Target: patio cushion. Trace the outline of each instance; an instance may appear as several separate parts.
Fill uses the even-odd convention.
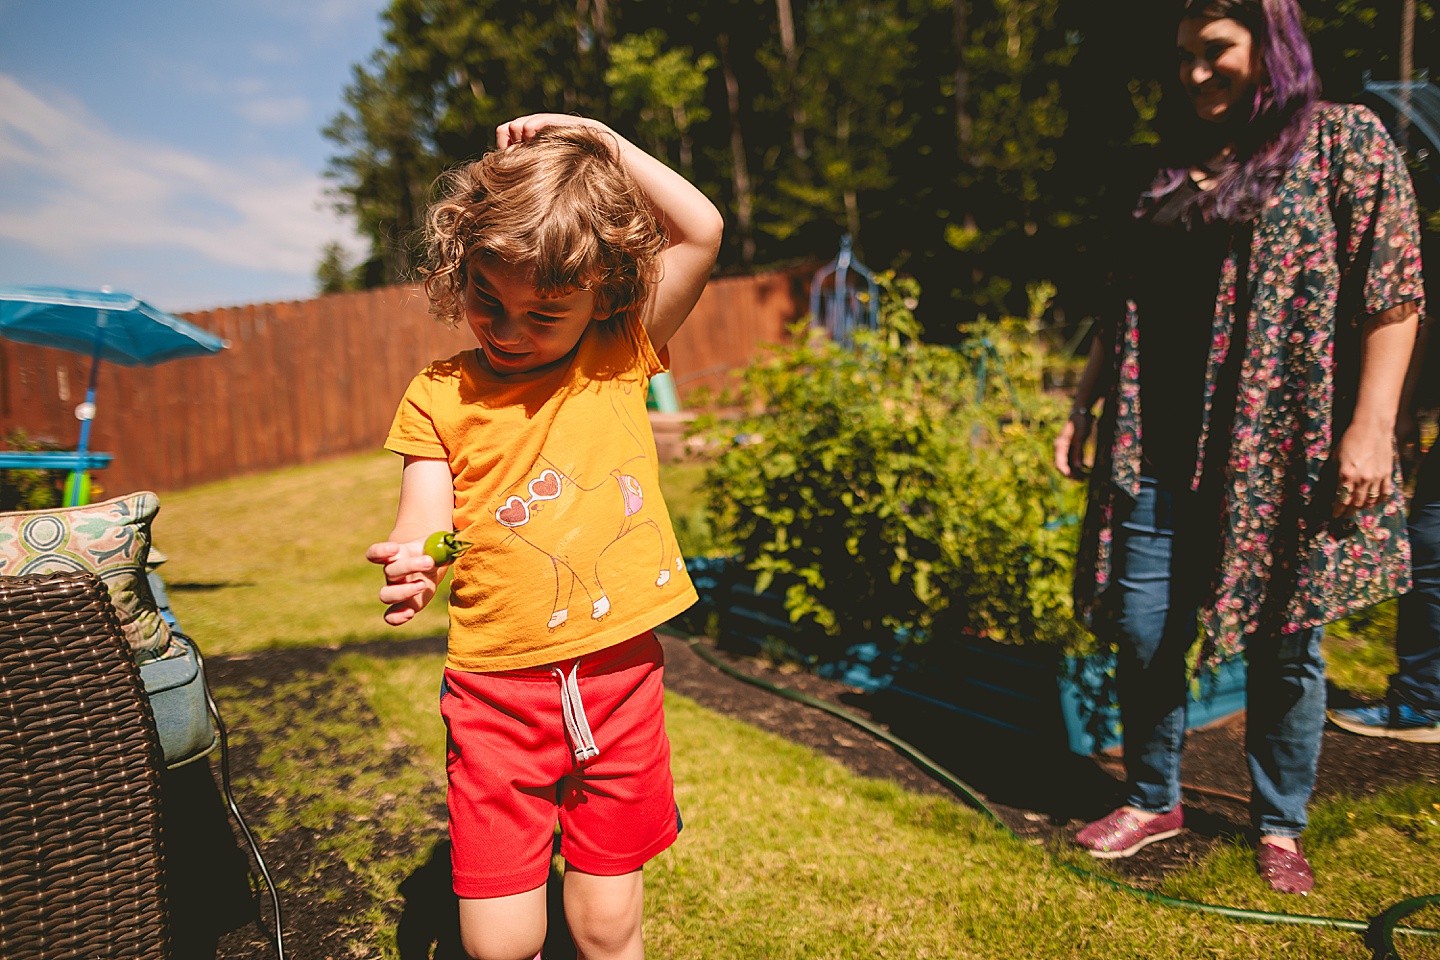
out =
[[[171,644],[171,630],[160,614],[147,582],[146,567],[151,541],[151,522],[159,508],[158,496],[144,490],[97,504],[44,510],[0,513],[0,575],[10,576],[72,572],[93,572],[107,586],[128,645],[139,663],[161,657]]]

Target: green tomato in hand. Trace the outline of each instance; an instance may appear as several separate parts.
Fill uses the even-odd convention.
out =
[[[471,544],[461,539],[454,532],[438,531],[428,536],[424,543],[423,552],[434,560],[437,566],[443,566],[450,563],[461,554],[468,550]]]

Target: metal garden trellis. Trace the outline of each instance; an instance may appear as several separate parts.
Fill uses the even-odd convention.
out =
[[[824,328],[836,343],[846,346],[853,345],[853,332],[863,324],[874,330],[878,325],[879,289],[873,272],[853,256],[851,238],[847,233],[842,239],[838,256],[815,273],[810,286],[810,312],[812,326]],[[852,285],[850,278],[852,273],[866,284],[867,298],[861,301],[858,282]],[[828,294],[824,291],[828,280],[831,284]]]
[[[1362,93],[1381,105],[1381,118],[1391,134],[1402,147],[1408,148],[1431,176],[1440,179],[1440,173],[1426,162],[1430,151],[1440,150],[1440,87],[1428,80],[1428,73],[1422,72],[1418,81],[1374,81],[1366,71]],[[1429,149],[1412,147],[1412,133],[1418,133],[1428,144]]]

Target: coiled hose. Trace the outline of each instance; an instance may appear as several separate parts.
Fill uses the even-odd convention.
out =
[[[1440,938],[1440,928],[1399,926],[1403,918],[1427,906],[1440,905],[1440,894],[1417,896],[1400,902],[1389,908],[1373,922],[1342,918],[1245,909],[1165,896],[1068,863],[1060,863],[1070,873],[1146,900],[1167,906],[1214,914],[1236,920],[1281,924],[1320,926],[1357,932],[1373,938],[1378,960],[1401,960],[1394,942],[1395,934]],[[688,638],[691,649],[706,662],[728,675],[782,697],[826,712],[856,726],[893,747],[904,756],[981,812],[1013,839],[1020,839],[990,806],[971,787],[909,743],[869,720],[842,707],[747,674],[724,662],[696,638]]]

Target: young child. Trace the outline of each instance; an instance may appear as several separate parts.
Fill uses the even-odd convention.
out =
[[[428,534],[452,530],[472,545],[454,560],[449,639],[441,708],[450,736],[447,766],[453,868],[464,948],[476,959],[518,960],[536,955],[545,938],[547,883],[556,818],[561,826],[566,918],[582,958],[642,958],[642,865],[673,842],[679,829],[662,710],[663,655],[652,629],[696,600],[659,491],[656,450],[645,409],[648,379],[665,367],[660,353],[701,295],[718,250],[724,224],[714,206],[687,181],[595,120],[546,114],[519,118],[497,128],[497,151],[448,174],[428,217],[426,291],[438,318],[468,324],[479,346],[433,364],[412,380],[385,445],[404,457],[398,516],[389,540],[369,547],[366,559],[384,566],[386,622],[404,624],[432,599],[443,571],[423,550]]]

